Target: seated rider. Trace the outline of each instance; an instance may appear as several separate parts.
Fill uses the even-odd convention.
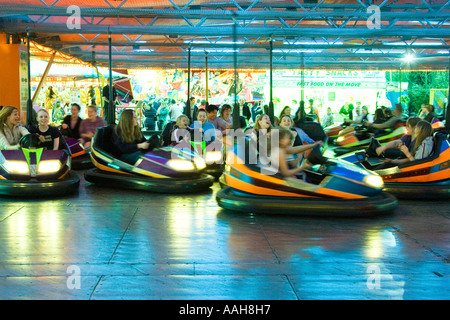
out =
[[[423,120],[417,121],[417,118],[413,118],[413,123],[416,122],[415,126],[411,128],[411,123],[409,123],[411,140],[410,144],[404,143],[399,144],[394,141],[393,140],[392,145],[396,144],[399,149],[405,156],[398,159],[386,159],[385,163],[376,168],[377,170],[399,165],[400,164],[407,163],[411,161],[416,160],[422,159],[428,157],[432,153],[434,145],[433,134],[433,130],[430,123]],[[384,146],[377,148],[377,153],[382,152],[381,150],[387,148]]]
[[[399,104],[397,104],[394,109],[393,114],[393,116],[386,121],[382,123],[366,122],[365,121],[364,126],[380,130],[392,130],[398,122],[403,120],[402,115],[402,106]]]
[[[88,118],[81,121],[79,131],[82,143],[85,148],[90,147],[92,138],[95,134],[98,127],[105,126],[105,122],[102,118],[97,115],[97,107],[91,104],[88,108]]]
[[[125,109],[122,113],[119,122],[114,131],[113,136],[113,141],[120,152],[118,158],[123,161],[132,165],[136,163],[144,152],[150,148],[150,143],[146,141],[140,129],[135,111],[130,109]]]
[[[201,134],[203,142],[204,141],[208,143],[214,141],[216,137],[216,130],[213,124],[207,122],[207,113],[205,109],[199,109],[197,113],[197,121],[194,122],[194,127],[193,125],[194,133],[194,139],[196,136],[195,131],[198,130]]]
[[[178,143],[182,141],[190,141],[189,120],[189,118],[185,115],[181,115],[177,117],[176,122],[172,129],[171,135],[171,139],[172,143]]]
[[[39,147],[42,147],[47,150],[58,150],[59,148],[60,137],[61,135],[57,127],[49,126],[50,117],[48,112],[44,109],[40,109],[37,113],[37,117],[38,125],[33,127],[29,128],[29,132],[38,136],[39,140],[40,140]]]
[[[405,155],[408,160],[411,161],[423,159],[427,157],[432,153],[434,145],[433,134],[433,130],[431,124],[424,120],[420,120],[417,124],[415,128],[415,135],[416,141],[413,149],[411,153],[406,146],[401,146],[400,149]]]
[[[15,150],[20,148],[19,142],[21,137],[22,137],[30,133],[20,122],[19,119],[19,114],[17,108],[12,106],[5,106],[0,112],[0,150]]]
[[[388,150],[395,149],[399,149],[401,145],[406,145],[410,152],[414,146],[415,140],[415,128],[417,124],[421,119],[418,117],[410,117],[406,122],[407,133],[399,139],[390,142],[382,146],[376,148],[376,154],[379,156]]]
[[[301,153],[313,148],[318,144],[323,143],[320,141],[315,142],[312,144],[293,147],[292,146],[294,136],[291,130],[283,127],[280,127],[272,131],[278,131],[278,147],[272,148],[270,154],[270,165],[269,172],[279,173],[286,177],[294,177],[298,174],[304,170],[312,166],[307,160],[300,165],[294,166],[292,162],[288,162],[288,154],[297,153]],[[302,157],[297,157],[297,162],[300,158]],[[290,168],[289,163],[292,167]]]
[[[359,125],[364,123],[365,122],[373,122],[374,118],[373,119],[373,115],[369,114],[368,109],[368,105],[367,107],[366,105],[361,107],[361,116],[356,118],[355,120],[346,119],[343,121],[347,124],[354,124]]]
[[[421,108],[421,112],[419,116],[422,119],[432,124],[437,118],[437,116],[435,112],[434,113],[434,108],[433,106],[428,104],[424,104]]]
[[[80,131],[79,133],[81,123],[82,121],[81,117],[79,115],[80,111],[80,107],[77,103],[73,103],[71,106],[71,114],[65,117],[61,126],[61,134],[65,136],[70,138],[79,139],[80,137]]]

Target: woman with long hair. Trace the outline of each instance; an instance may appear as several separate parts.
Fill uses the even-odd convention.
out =
[[[374,115],[374,119],[373,123],[382,123],[386,121],[387,120],[386,117],[385,113],[382,108],[377,108],[375,111]]]
[[[305,107],[305,103],[302,99],[300,102],[300,106],[299,107],[295,113],[294,120],[293,118],[296,127],[300,127],[302,125],[299,125],[305,121],[306,121],[306,117],[307,115],[304,109]]]
[[[422,159],[428,157],[432,153],[434,145],[433,134],[433,130],[431,124],[425,120],[421,120],[416,124],[415,129],[415,143],[411,153],[408,148],[404,145],[401,146],[400,149],[405,155],[408,160],[410,161]]]
[[[285,115],[291,116],[291,107],[289,106],[285,106],[280,113],[279,118],[281,122],[281,118]]]
[[[264,135],[270,135],[270,132],[273,127],[271,122],[270,119],[269,115],[265,114],[261,114],[256,118],[254,127],[252,128],[250,132],[257,142],[261,134]]]
[[[119,122],[114,131],[113,140],[121,154],[117,156],[121,160],[133,165],[137,162],[141,154],[150,148],[150,143],[146,141],[140,129],[135,111],[130,109],[125,109],[121,114]]]
[[[20,148],[19,141],[21,137],[29,133],[29,131],[20,123],[18,109],[12,106],[5,106],[0,112],[0,150],[15,150]]]
[[[269,115],[265,114],[261,114],[256,118],[254,127],[246,131],[246,135],[250,136],[251,139],[256,142],[256,146],[258,153],[264,151],[263,154],[270,154],[270,147],[271,141],[270,139],[271,135],[271,131],[273,128]]]
[[[283,114],[285,115],[280,115],[280,126],[288,129],[292,131],[293,137],[293,146],[302,145],[303,143],[297,132],[293,126],[294,126],[294,123],[290,115],[288,114]]]

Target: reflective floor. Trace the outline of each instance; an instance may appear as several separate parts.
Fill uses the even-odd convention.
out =
[[[104,189],[84,182],[82,177],[79,194],[57,199],[17,200],[0,199],[0,299],[208,299],[314,300],[321,299],[449,299],[450,210],[448,202],[401,201],[400,206],[394,214],[378,218],[327,219],[243,214],[222,211],[216,204],[215,194],[220,187],[217,182],[209,192],[184,195],[162,195],[116,188]]]

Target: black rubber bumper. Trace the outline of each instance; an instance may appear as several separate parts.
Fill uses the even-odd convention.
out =
[[[224,164],[210,164],[212,165],[207,165],[203,172],[212,176],[216,178],[217,179],[221,176],[224,170]]]
[[[238,192],[229,187],[225,187],[218,192],[216,196],[216,200],[220,207],[229,210],[243,212],[264,214],[281,215],[316,216],[343,217],[352,217],[375,216],[391,213],[398,207],[398,200],[391,194],[383,192],[378,196],[361,199],[329,199],[277,197],[257,196]]]
[[[206,174],[202,174],[195,178],[154,178],[111,173],[94,168],[89,170],[84,173],[85,180],[92,183],[104,186],[117,188],[117,187],[129,189],[140,190],[162,193],[187,193],[209,189],[215,181],[214,177]]]
[[[0,196],[21,197],[48,197],[65,195],[77,192],[79,187],[80,181],[79,176],[73,172],[69,172],[64,178],[59,180],[43,181],[34,180],[28,181],[0,180]]]
[[[330,148],[334,153],[336,156],[340,156],[353,152],[367,148],[367,145],[361,145],[363,146],[349,147],[351,148],[339,147]]]
[[[450,181],[445,181],[447,182],[433,183],[384,183],[384,191],[392,194],[401,199],[438,199],[436,200],[445,199],[450,199]]]
[[[72,166],[71,166],[73,170],[80,170],[89,169],[94,167],[94,165],[89,154],[85,154],[83,155],[78,157],[72,158]]]

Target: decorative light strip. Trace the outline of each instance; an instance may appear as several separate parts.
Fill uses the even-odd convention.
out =
[[[44,58],[39,60],[48,60],[48,56],[54,54],[52,53],[56,52],[54,62],[67,62],[79,64],[86,66],[93,67],[92,64],[71,56],[60,52],[60,51],[55,50],[39,44],[33,41],[30,41],[30,53],[35,54],[36,58],[40,58],[36,56],[39,55],[43,53],[47,58],[47,59]]]

